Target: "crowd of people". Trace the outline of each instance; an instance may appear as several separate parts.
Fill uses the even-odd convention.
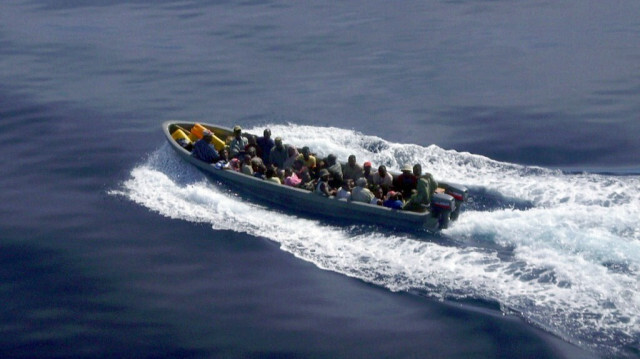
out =
[[[340,163],[334,154],[330,154],[325,158],[317,158],[308,147],[298,148],[283,143],[280,137],[272,138],[270,129],[265,129],[261,137],[245,134],[240,126],[234,126],[232,137],[226,141],[226,146],[217,149],[212,143],[215,135],[208,130],[204,131],[201,138],[190,147],[193,156],[208,163],[221,163],[226,168],[280,184],[309,190],[321,196],[334,197],[340,200],[366,203],[388,207],[393,209],[420,210],[430,203],[432,196],[438,185],[431,174],[423,172],[420,164],[402,166],[402,173],[394,177],[382,164],[374,171],[371,162],[367,161],[359,165],[355,155],[350,155],[346,163]]]

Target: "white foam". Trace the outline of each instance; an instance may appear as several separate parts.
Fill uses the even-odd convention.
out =
[[[424,147],[391,143],[378,138],[343,129],[300,126],[271,125],[272,133],[297,146],[308,145],[320,155],[336,154],[340,159],[354,153],[360,162],[368,160],[396,170],[404,163],[420,163],[438,178],[446,178],[471,186],[497,192],[504,196],[530,202],[532,208],[524,209],[495,208],[489,211],[467,210],[452,227],[443,233],[453,241],[418,238],[408,235],[392,235],[384,231],[327,226],[318,221],[280,213],[258,205],[240,201],[233,194],[210,182],[192,166],[180,161],[167,144],[153,154],[146,163],[132,170],[131,176],[117,193],[168,217],[209,224],[215,229],[241,231],[251,235],[266,237],[280,244],[282,249],[318,266],[382,286],[394,291],[413,290],[438,298],[477,298],[495,301],[560,335],[611,352],[640,339],[640,228],[636,220],[640,217],[640,178],[636,176],[615,177],[592,174],[565,175],[559,171],[497,162],[482,156],[443,150],[435,146]],[[260,128],[249,130],[261,134]]]

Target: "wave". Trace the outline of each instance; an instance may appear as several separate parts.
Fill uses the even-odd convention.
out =
[[[640,224],[640,177],[585,173],[566,173],[556,170],[499,162],[483,156],[443,149],[433,145],[426,147],[388,142],[380,138],[345,129],[290,125],[270,125],[271,130],[287,143],[299,146],[307,145],[320,155],[335,154],[342,160],[354,153],[360,162],[368,160],[396,171],[405,163],[419,163],[436,177],[467,185],[470,189],[470,201],[460,219],[438,237],[422,237],[418,234],[395,233],[372,226],[335,226],[319,221],[279,212],[237,198],[235,194],[209,181],[201,172],[181,160],[166,144],[149,156],[148,160],[131,171],[131,175],[114,194],[121,195],[167,217],[211,225],[214,230],[231,230],[267,238],[280,244],[282,249],[321,268],[337,272],[396,291],[408,291],[443,300],[474,299],[498,303],[504,312],[517,312],[525,319],[572,342],[608,354],[629,355],[640,352]],[[248,132],[262,133],[261,127]]]

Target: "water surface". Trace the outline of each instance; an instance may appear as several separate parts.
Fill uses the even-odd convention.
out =
[[[272,1],[228,2],[206,1],[46,1],[12,0],[0,4],[0,141],[4,155],[0,208],[1,286],[0,353],[7,357],[116,356],[217,357],[639,357],[640,196],[639,127],[640,97],[640,3],[635,1],[499,2],[458,1],[393,3],[373,1],[309,5]],[[393,232],[376,227],[344,226],[279,212],[240,199],[177,158],[165,143],[159,124],[170,119],[206,121],[231,126],[237,123],[259,134],[266,125],[292,145],[310,145],[315,152],[373,161],[396,170],[406,163],[420,163],[437,177],[468,185],[473,197],[460,221],[438,236]]]

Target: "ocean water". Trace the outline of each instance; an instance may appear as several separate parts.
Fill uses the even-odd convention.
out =
[[[292,357],[326,358],[381,357],[535,358],[640,357],[640,33],[640,2],[628,0],[605,2],[471,1],[296,3],[273,1],[62,1],[10,0],[0,3],[0,142],[4,153],[0,216],[0,357]],[[459,220],[440,234],[392,232],[382,227],[332,223],[273,210],[252,202],[215,183],[176,156],[163,138],[160,123],[173,118],[241,126],[257,134],[266,127],[292,145],[308,145],[321,156],[333,153],[344,160],[350,154],[396,170],[406,163],[422,163],[435,177],[467,185],[471,198]]]

